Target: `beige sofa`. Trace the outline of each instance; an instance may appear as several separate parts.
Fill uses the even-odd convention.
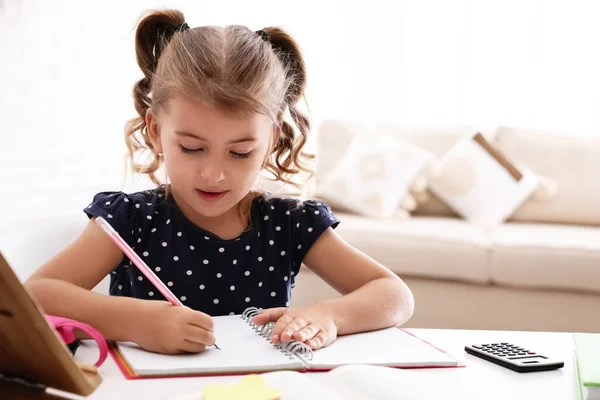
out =
[[[456,216],[450,209],[434,198],[419,206],[410,219],[375,219],[344,213],[337,214],[342,220],[337,232],[350,243],[385,265],[404,279],[413,291],[416,301],[415,313],[407,327],[600,332],[600,319],[596,316],[600,308],[600,179],[596,176],[600,168],[600,140],[568,137],[548,133],[500,128],[485,135],[506,154],[539,174],[555,179],[558,190],[556,197],[547,201],[528,199],[515,213],[508,222],[491,229],[477,227]],[[329,120],[321,126],[318,139],[318,153],[317,190],[341,153],[349,138],[361,129],[359,124]],[[382,125],[379,129],[440,156],[463,135],[471,132],[469,128],[435,129],[413,129]],[[337,294],[316,276],[304,267],[293,295],[293,305],[302,305]]]

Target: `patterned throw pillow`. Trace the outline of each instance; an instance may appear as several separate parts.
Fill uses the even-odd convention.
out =
[[[347,210],[362,215],[382,218],[394,216],[397,212],[400,203],[407,193],[410,186],[415,177],[433,161],[433,156],[428,152],[416,147],[405,143],[389,135],[366,133],[354,137],[344,154],[340,159],[325,182],[319,185],[317,189],[318,196],[324,199],[333,207]]]
[[[433,172],[430,177],[429,188],[434,194],[464,218],[479,225],[488,226],[503,222],[538,188],[540,182],[537,176],[523,165],[517,166],[485,139],[483,135],[477,133],[467,136],[461,140],[436,162],[432,168]]]

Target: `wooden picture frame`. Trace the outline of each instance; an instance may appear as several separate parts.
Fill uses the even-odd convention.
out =
[[[0,393],[5,394],[12,399],[57,399],[51,394],[53,389],[83,396],[89,395],[95,390],[102,380],[95,367],[77,363],[66,346],[44,316],[41,308],[22,284],[0,251]]]

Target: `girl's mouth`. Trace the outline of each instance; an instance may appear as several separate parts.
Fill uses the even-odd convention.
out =
[[[207,191],[196,189],[196,191],[203,200],[209,202],[215,202],[221,199],[228,191],[215,192],[211,191]]]

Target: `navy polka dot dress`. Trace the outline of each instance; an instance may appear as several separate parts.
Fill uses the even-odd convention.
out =
[[[225,240],[195,225],[184,216],[171,196],[166,196],[165,187],[161,186],[156,189],[129,194],[118,192],[103,192],[96,195],[90,205],[84,210],[88,217],[99,216],[104,217],[156,274],[185,305],[213,316],[242,313],[247,307],[271,308],[289,306],[295,278],[306,254],[321,234],[329,227],[335,228],[340,223],[326,204],[312,200],[302,202],[292,198],[259,196],[252,203],[250,228],[235,239]],[[124,255],[122,262],[111,272],[110,294],[153,300],[166,300],[159,292]]]

